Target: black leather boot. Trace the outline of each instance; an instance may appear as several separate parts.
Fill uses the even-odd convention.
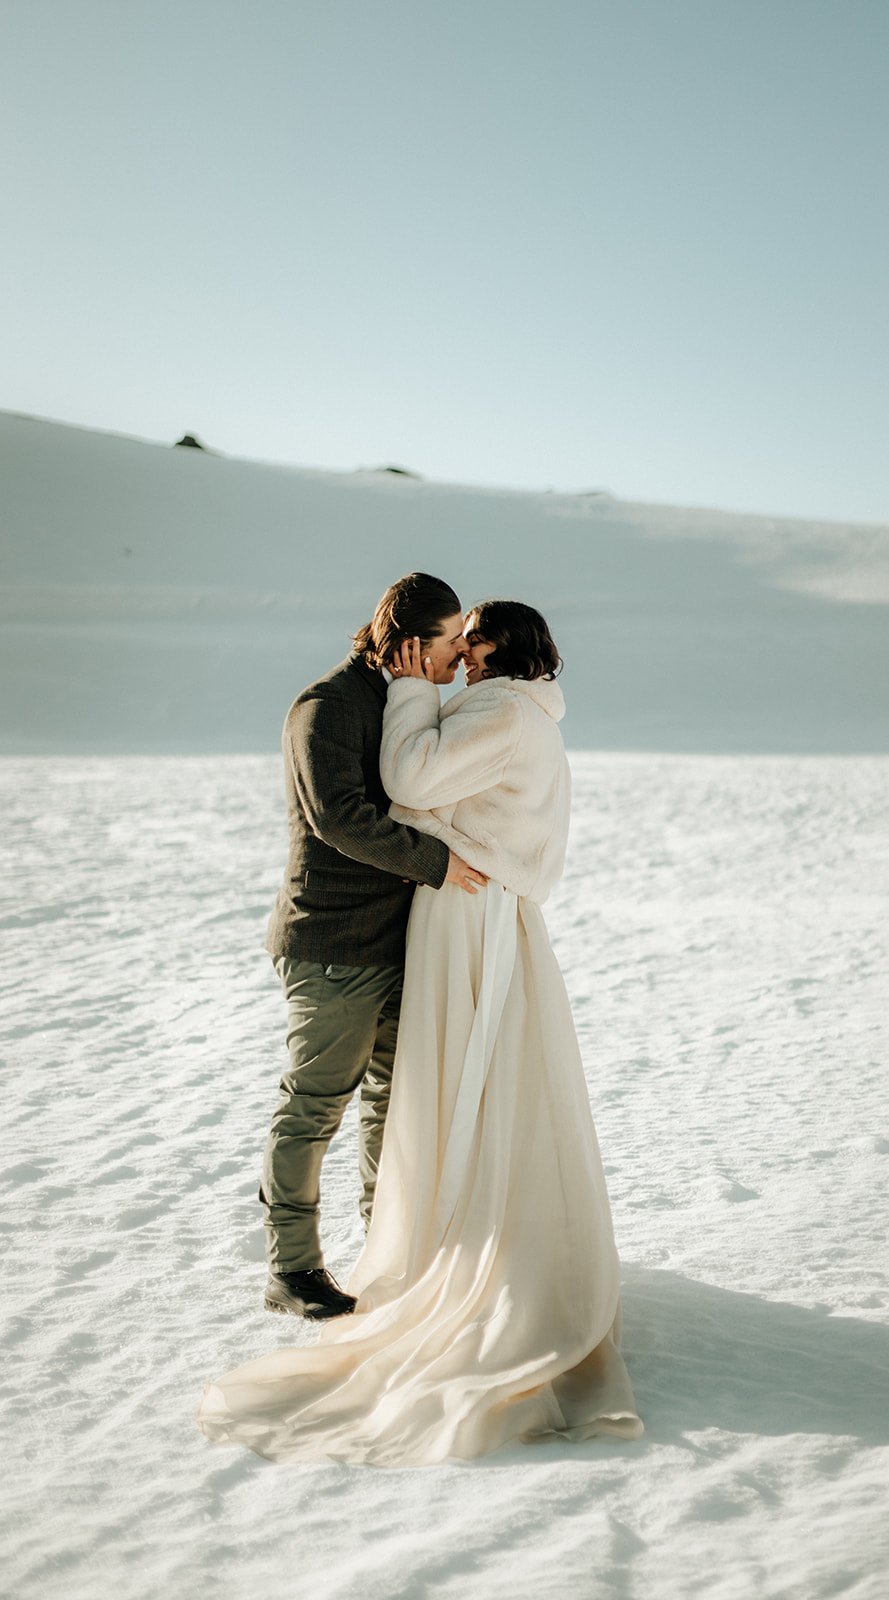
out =
[[[324,1267],[290,1272],[270,1274],[265,1292],[265,1310],[278,1313],[288,1313],[314,1320],[327,1319],[354,1312],[356,1299],[342,1291]]]

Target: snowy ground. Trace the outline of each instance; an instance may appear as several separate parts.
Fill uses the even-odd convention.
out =
[[[885,1494],[889,1460],[889,1120],[886,1113],[889,759],[579,755],[570,869],[547,913],[576,1008],[625,1269],[625,1345],[647,1434],[638,1444],[540,1445],[472,1464],[407,1472],[281,1467],[207,1444],[190,1420],[203,1381],[269,1346],[304,1336],[300,1325],[264,1316],[257,1166],[282,1058],[281,1007],[261,940],[285,844],[277,758],[10,759],[0,762],[5,894],[0,994],[6,1085],[0,1168],[7,1291],[4,1588],[19,1600],[147,1600],[155,1595],[389,1600],[590,1597],[884,1600],[889,1580]],[[359,1247],[352,1119],[325,1167],[328,1259],[345,1272]]]

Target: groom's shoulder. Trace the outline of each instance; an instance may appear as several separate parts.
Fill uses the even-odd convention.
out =
[[[287,720],[299,716],[305,709],[322,701],[333,710],[338,707],[359,712],[372,712],[380,716],[385,702],[386,686],[382,676],[368,667],[360,655],[352,653],[326,673],[305,687],[291,705]]]

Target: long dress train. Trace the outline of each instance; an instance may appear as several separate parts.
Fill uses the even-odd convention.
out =
[[[512,1441],[543,1435],[637,1437],[643,1431],[620,1350],[619,1269],[606,1187],[568,998],[539,906],[492,884],[474,897],[453,886],[416,890],[409,927],[405,988],[394,1077],[372,1223],[348,1288],[359,1296],[356,1314],[325,1324],[315,1347],[279,1350],[231,1372],[205,1389],[198,1424],[213,1441],[240,1443],[273,1460],[335,1460],[391,1466],[479,1456]]]

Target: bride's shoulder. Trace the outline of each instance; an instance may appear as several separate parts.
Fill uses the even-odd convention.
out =
[[[510,717],[520,713],[519,697],[515,691],[514,679],[496,677],[465,687],[443,704],[441,714],[442,718],[463,713],[482,716]]]

